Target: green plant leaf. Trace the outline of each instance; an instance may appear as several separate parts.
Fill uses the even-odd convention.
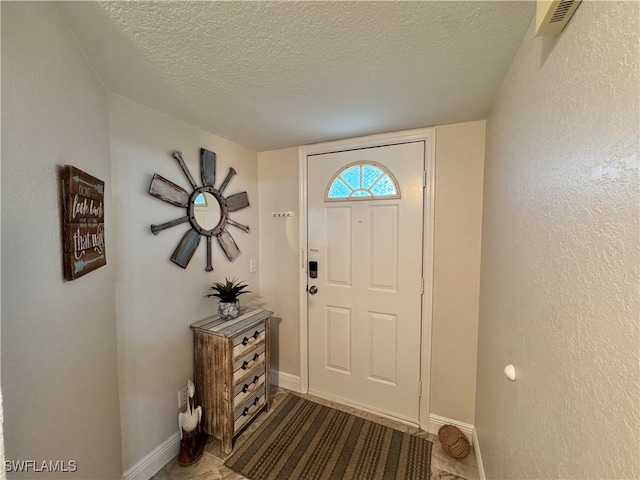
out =
[[[210,288],[216,292],[206,295],[208,297],[215,297],[219,298],[221,302],[228,302],[230,303],[235,302],[240,295],[251,292],[244,289],[248,288],[248,284],[242,284],[237,278],[231,279],[230,280],[227,276],[224,283],[217,282]]]

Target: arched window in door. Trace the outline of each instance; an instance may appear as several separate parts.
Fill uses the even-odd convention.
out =
[[[400,198],[400,189],[397,181],[392,173],[385,167],[378,163],[374,163],[363,161],[348,164],[335,174],[330,181],[325,194],[325,201],[365,200],[380,199],[393,199]]]

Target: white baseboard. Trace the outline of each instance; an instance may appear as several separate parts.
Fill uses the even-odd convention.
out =
[[[479,480],[486,480],[486,476],[485,473],[481,454],[480,450],[478,437],[477,435],[477,431],[474,427],[473,433],[473,437],[474,449],[477,461]]]
[[[473,445],[473,440],[474,425],[468,424],[454,420],[434,414],[429,414],[429,433],[436,435],[438,434],[438,430],[444,425],[451,425],[455,426],[461,430],[465,435],[469,441],[471,445]]]
[[[271,383],[280,387],[297,392],[301,392],[301,384],[300,377],[286,373],[275,370],[271,370]]]
[[[129,469],[123,475],[123,480],[148,480],[154,475],[179,453],[180,435],[178,431]],[[300,392],[300,377],[282,372],[271,370],[271,383],[293,391]]]
[[[123,474],[123,480],[148,480],[161,469],[179,453],[180,435],[179,430],[134,465]]]

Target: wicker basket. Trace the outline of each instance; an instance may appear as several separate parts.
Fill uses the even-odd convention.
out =
[[[470,452],[470,445],[468,440],[464,434],[456,427],[452,425],[443,425],[438,432],[438,436],[444,450],[447,454],[454,458],[465,458]]]

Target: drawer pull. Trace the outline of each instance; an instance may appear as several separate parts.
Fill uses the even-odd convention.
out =
[[[245,337],[242,342],[243,347],[244,346],[255,343],[258,339],[260,334],[257,330],[253,335],[249,337]]]
[[[258,410],[259,406],[258,407],[259,400],[257,397],[254,402],[250,407],[246,407],[243,412],[242,416],[250,416],[252,415]]]
[[[242,391],[244,393],[248,392],[252,392],[256,389],[259,378],[258,376],[255,376],[253,382],[251,383],[245,383],[243,388]]]
[[[244,361],[243,364],[241,368],[244,370],[251,369],[259,358],[260,354],[256,353],[251,361]]]

